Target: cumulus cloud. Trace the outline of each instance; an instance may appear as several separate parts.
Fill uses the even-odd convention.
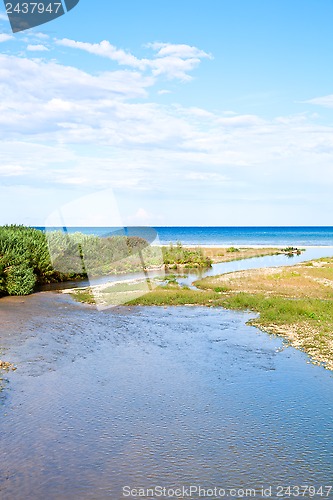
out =
[[[177,79],[185,81],[191,80],[189,73],[199,65],[202,59],[211,58],[211,55],[197,48],[183,44],[178,45],[163,43],[151,43],[146,46],[152,49],[155,53],[153,58],[138,58],[129,52],[116,47],[105,40],[99,43],[94,43],[82,42],[69,39],[56,40],[56,44],[68,47],[82,50],[92,54],[108,58],[122,65],[137,69],[141,71],[150,70],[154,76],[163,75],[169,79]]]
[[[183,44],[176,44],[155,42],[145,45],[150,48],[156,51],[156,56],[159,57],[170,57],[168,56],[183,58],[181,59],[192,58],[208,58],[212,59],[211,55],[201,50],[196,47]]]
[[[146,68],[148,61],[143,59],[141,60],[137,58],[128,52],[121,49],[118,49],[108,41],[105,40],[99,43],[92,43],[76,41],[69,39],[56,40],[57,44],[72,48],[80,49],[89,53],[100,56],[108,58],[116,62],[121,65],[125,65],[143,70]]]
[[[118,98],[116,99],[146,97],[146,88],[152,85],[151,78],[142,76],[139,72],[131,71],[117,71],[94,74],[89,73],[72,66],[65,66],[52,61],[43,61],[0,54],[0,85],[4,95],[8,99],[14,98],[16,102],[29,105],[29,101],[42,102],[58,97],[64,100],[82,101],[85,99]],[[20,85],[21,80],[25,82],[24,86]],[[20,106],[14,106],[18,111]],[[20,80],[16,76],[20,74]],[[3,103],[7,100],[3,98]]]
[[[162,75],[180,75],[209,55],[192,46],[157,43],[150,47],[156,53],[152,59],[141,59],[107,44],[89,44],[82,49],[114,60],[127,68],[121,70],[93,72],[48,60],[33,59],[0,54],[0,131],[1,137],[0,160],[0,174],[5,185],[28,185],[49,190],[50,186],[67,190],[113,188],[126,193],[125,200],[129,205],[129,192],[137,197],[140,192],[145,200],[155,199],[158,206],[168,214],[168,204],[163,202],[167,197],[200,199],[209,204],[219,203],[223,200],[242,200],[251,203],[279,203],[284,200],[311,200],[311,194],[316,188],[321,193],[320,200],[327,200],[333,186],[333,127],[321,124],[312,113],[266,119],[256,114],[241,114],[230,110],[217,112],[197,106],[166,105],[153,101],[148,92],[159,82],[158,71],[170,64],[170,72]],[[132,217],[153,220],[154,204],[138,204],[144,211],[132,206]]]
[[[0,88],[3,98],[0,104],[0,130],[3,140],[23,140],[53,143],[64,145],[97,148],[112,148],[119,162],[126,167],[126,158],[130,158],[129,163],[138,161],[142,168],[140,176],[136,175],[134,184],[142,181],[141,174],[149,176],[152,170],[164,166],[170,175],[170,165],[175,166],[174,176],[182,175],[187,166],[198,166],[199,178],[192,169],[191,179],[199,181],[203,166],[210,171],[204,178],[209,181],[222,182],[229,170],[236,167],[256,168],[260,165],[267,165],[268,172],[280,162],[287,161],[299,166],[301,161],[307,162],[316,155],[317,159],[326,160],[333,150],[332,128],[320,126],[309,116],[278,117],[269,121],[255,115],[215,113],[199,107],[166,106],[149,101],[147,91],[154,83],[153,79],[136,70],[105,72],[94,74],[50,61],[32,60],[21,57],[0,55]],[[103,173],[95,178],[89,170],[81,177],[73,166],[73,175],[67,177],[73,183],[98,183],[100,178],[106,179],[111,163],[98,160]],[[158,50],[165,50],[167,46],[159,44]],[[66,182],[66,178],[59,176],[58,181]],[[220,168],[223,172],[216,172],[214,168]],[[168,48],[170,52],[181,49]],[[112,165],[116,170],[117,160]],[[15,77],[21,75],[20,81]]]

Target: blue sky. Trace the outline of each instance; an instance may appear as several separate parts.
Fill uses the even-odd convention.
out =
[[[332,225],[333,151],[333,89],[332,66],[333,40],[333,1],[265,0],[188,0],[161,2],[130,0],[119,2],[80,0],[78,6],[66,15],[39,28],[13,35],[4,11],[0,12],[0,224],[17,223],[44,225],[50,214],[67,204],[75,209],[65,222],[69,225],[112,225],[115,220],[124,224],[155,225]]]

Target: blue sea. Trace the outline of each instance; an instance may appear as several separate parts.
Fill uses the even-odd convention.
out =
[[[178,242],[189,245],[252,245],[275,246],[279,245],[288,246],[333,246],[333,226],[291,227],[267,227],[262,226],[258,227],[159,227],[151,228],[145,227],[120,228],[96,227],[70,227],[65,229],[70,233],[79,231],[88,234],[94,234],[100,236],[105,236],[115,234],[124,234],[141,236],[152,242],[153,242],[158,234],[160,244],[166,244]],[[48,228],[48,230],[53,229],[57,228]]]

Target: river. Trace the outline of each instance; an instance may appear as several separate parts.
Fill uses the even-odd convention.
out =
[[[333,433],[333,377],[331,372],[310,363],[306,355],[285,345],[281,339],[264,333],[244,323],[252,316],[248,313],[198,307],[121,307],[99,312],[88,306],[77,304],[65,295],[53,292],[43,292],[27,297],[1,299],[0,343],[4,358],[16,364],[18,370],[4,375],[1,397],[1,459],[0,500],[14,499],[87,499],[96,500],[125,498],[130,488],[162,486],[168,488],[199,486],[210,488],[254,488],[257,498],[262,498],[261,489],[272,487],[271,498],[289,498],[279,487],[299,485],[315,486],[317,492],[312,498],[321,498],[319,487],[332,485],[333,469],[332,437]],[[268,257],[224,265],[223,269],[265,266]]]

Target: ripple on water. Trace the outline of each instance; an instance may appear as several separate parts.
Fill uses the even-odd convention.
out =
[[[265,484],[324,484],[331,479],[333,470],[331,443],[332,436],[333,380],[329,371],[306,364],[306,356],[291,348],[281,349],[282,341],[245,325],[248,314],[214,309],[194,308],[121,308],[101,313],[71,304],[56,295],[43,294],[27,298],[17,309],[15,301],[6,302],[5,315],[12,320],[1,333],[10,360],[19,365],[19,370],[9,376],[8,396],[3,403],[2,431],[1,498],[32,498],[41,499],[78,498],[86,499],[121,498],[122,485],[140,486],[197,484],[226,487],[259,487]]]

